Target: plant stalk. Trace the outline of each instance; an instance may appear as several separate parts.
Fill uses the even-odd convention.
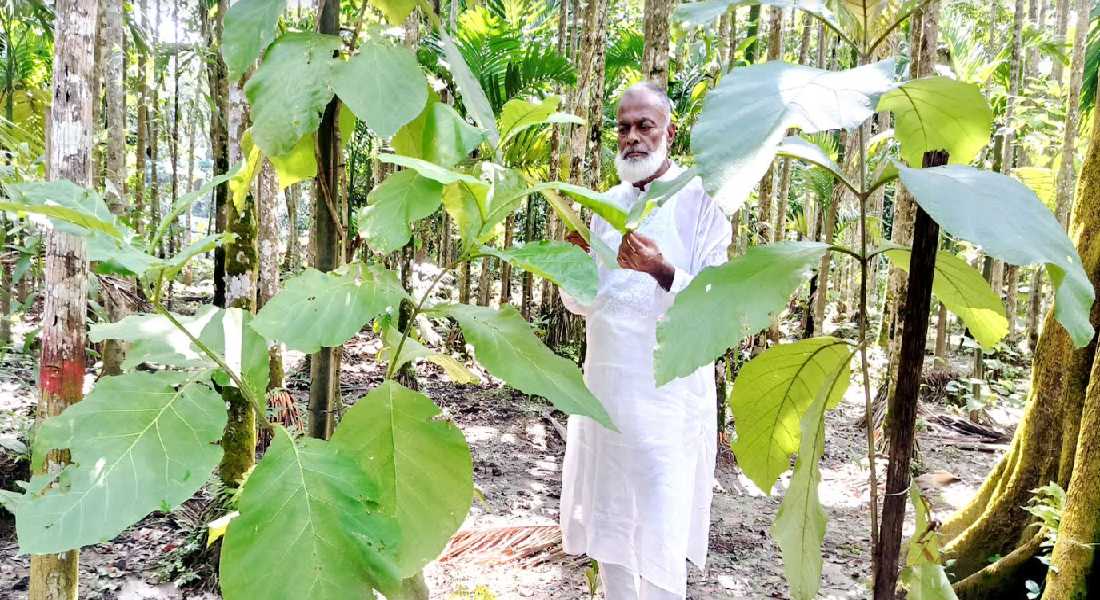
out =
[[[409,318],[408,324],[404,331],[387,368],[385,379],[392,379],[396,370],[396,366],[398,363],[398,358],[416,318],[422,311],[423,305],[434,290],[443,276],[460,261],[455,261],[457,262],[440,269],[440,272],[434,277],[429,286],[418,302]]]

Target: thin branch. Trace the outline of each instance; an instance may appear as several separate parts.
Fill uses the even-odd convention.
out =
[[[397,366],[401,352],[415,321],[416,317],[422,312],[423,306],[426,301],[444,275],[458,263],[462,259],[440,269],[439,273],[434,277],[429,286],[413,309],[406,327],[390,361],[386,374],[385,379],[392,379]]]

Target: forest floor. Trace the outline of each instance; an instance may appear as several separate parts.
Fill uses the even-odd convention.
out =
[[[566,416],[549,410],[545,402],[511,391],[495,382],[462,386],[451,383],[434,364],[418,367],[420,387],[460,426],[473,452],[475,485],[480,493],[461,531],[490,534],[503,544],[529,533],[526,546],[537,552],[519,557],[486,541],[483,547],[427,566],[425,573],[433,600],[476,598],[580,600],[590,598],[586,560],[561,554],[556,530],[564,443],[560,431]],[[218,599],[211,572],[213,551],[181,560],[182,550],[202,548],[205,521],[221,515],[205,513],[211,495],[208,489],[172,513],[154,513],[112,541],[81,550],[81,599]],[[745,598],[788,598],[779,551],[769,532],[782,495],[765,495],[743,476],[728,449],[720,449],[713,504],[707,572],[689,568],[689,599]],[[821,599],[865,598],[870,559],[867,510],[869,494],[865,438],[857,422],[863,411],[863,397],[857,376],[840,406],[828,414],[820,496],[828,515]],[[958,409],[926,402],[918,438],[923,476],[920,480],[941,517],[969,498],[1007,446],[983,442],[935,424],[935,415],[957,415]],[[15,489],[14,480],[25,478],[25,441],[34,411],[35,356],[11,352],[0,360],[0,488]],[[347,344],[342,370],[343,396],[349,403],[360,397],[383,378],[374,356],[380,342],[365,332]],[[0,509],[0,600],[27,597],[29,558],[18,553],[11,516]],[[287,388],[304,409],[309,381],[300,356],[289,355]],[[997,410],[991,413],[998,429],[1010,436],[1019,411]],[[174,582],[195,580],[181,591]],[[493,596],[472,594],[479,586]],[[880,458],[878,473],[884,474],[885,460]]]

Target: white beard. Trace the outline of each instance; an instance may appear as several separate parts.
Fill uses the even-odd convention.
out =
[[[667,157],[667,136],[662,136],[659,147],[642,158],[626,158],[621,152],[615,156],[615,166],[617,174],[621,180],[632,184],[647,179],[660,169]]]

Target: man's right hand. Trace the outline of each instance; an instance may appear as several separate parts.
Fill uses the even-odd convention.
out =
[[[586,252],[588,252],[590,248],[588,243],[578,231],[572,230],[566,235],[565,240],[579,247]]]

